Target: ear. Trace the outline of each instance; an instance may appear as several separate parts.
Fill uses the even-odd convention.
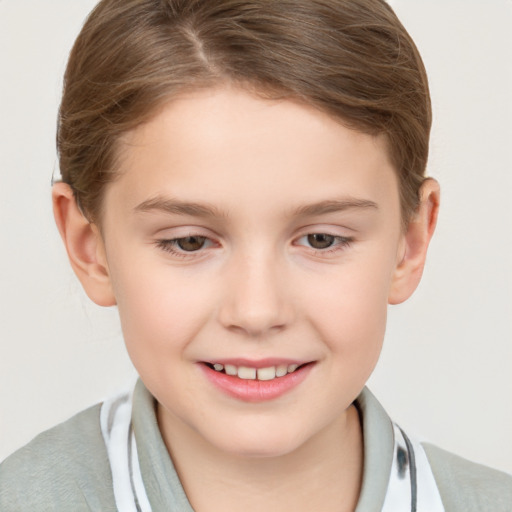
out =
[[[401,303],[410,297],[417,287],[421,279],[425,263],[428,246],[436,226],[440,200],[440,188],[438,182],[429,177],[422,185],[420,191],[420,201],[417,209],[410,221],[403,236],[400,252],[402,256],[395,270],[388,300],[389,304],[397,304]]]
[[[100,231],[96,225],[87,220],[77,205],[74,195],[69,185],[62,183],[57,183],[53,186],[52,193],[53,211],[57,226],[67,251],[70,262],[73,269],[90,299],[100,306],[111,306],[116,304],[111,284],[104,246]]]

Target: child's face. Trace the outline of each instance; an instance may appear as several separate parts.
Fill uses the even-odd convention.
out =
[[[159,403],[159,418],[163,431],[186,431],[220,450],[249,455],[277,455],[293,451],[314,436],[342,424],[347,409],[364,386],[377,361],[384,336],[388,299],[404,250],[397,179],[387,156],[384,140],[347,129],[318,111],[291,101],[268,101],[231,88],[198,92],[170,103],[150,122],[126,136],[122,147],[121,176],[106,189],[103,227],[106,260],[128,350],[141,377]],[[254,368],[292,365],[306,365],[290,375],[266,381],[240,379],[212,369],[213,364],[250,367],[246,376],[254,375]],[[261,372],[261,377],[272,376],[272,369]]]

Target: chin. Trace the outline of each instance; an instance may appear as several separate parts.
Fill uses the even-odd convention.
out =
[[[219,439],[215,443],[219,450],[234,456],[244,458],[272,458],[285,456],[293,452],[302,446],[306,440],[297,433],[283,432],[271,432],[267,429],[254,429],[236,432],[233,428],[228,438]]]

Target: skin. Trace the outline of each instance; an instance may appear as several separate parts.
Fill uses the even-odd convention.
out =
[[[73,267],[90,298],[100,305],[118,305],[127,350],[144,383],[157,399],[159,427],[193,507],[196,511],[210,510],[213,502],[217,510],[312,510],[355,510],[360,489],[363,451],[360,422],[352,402],[362,390],[379,357],[385,330],[387,305],[405,301],[418,285],[437,215],[440,191],[436,182],[428,179],[422,187],[420,206],[405,231],[401,224],[397,175],[389,160],[384,139],[353,131],[311,107],[291,101],[269,101],[235,88],[224,87],[187,95],[166,104],[150,122],[125,135],[122,142],[120,176],[106,188],[101,229],[82,217],[66,184],[55,184],[53,195],[55,216]],[[226,396],[206,379],[200,363],[236,357],[249,359],[286,358],[314,363],[305,380],[282,397],[252,404]],[[328,234],[329,247],[321,248],[311,234]],[[204,237],[204,243],[179,247],[189,236]],[[202,205],[203,209],[176,207],[177,201]]]

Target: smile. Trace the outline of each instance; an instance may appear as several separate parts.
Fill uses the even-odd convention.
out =
[[[262,368],[258,368],[247,366],[238,366],[230,364],[225,365],[218,363],[213,364],[207,363],[211,368],[218,372],[222,372],[230,376],[234,376],[244,380],[251,380],[268,381],[283,377],[290,373],[294,372],[302,365],[294,364],[283,364],[275,366],[270,366]]]
[[[252,362],[237,360],[239,361],[205,362],[199,365],[207,379],[220,391],[232,398],[247,402],[262,402],[276,399],[298,387],[307,377],[315,366],[315,361],[303,363],[299,362],[267,361]]]

